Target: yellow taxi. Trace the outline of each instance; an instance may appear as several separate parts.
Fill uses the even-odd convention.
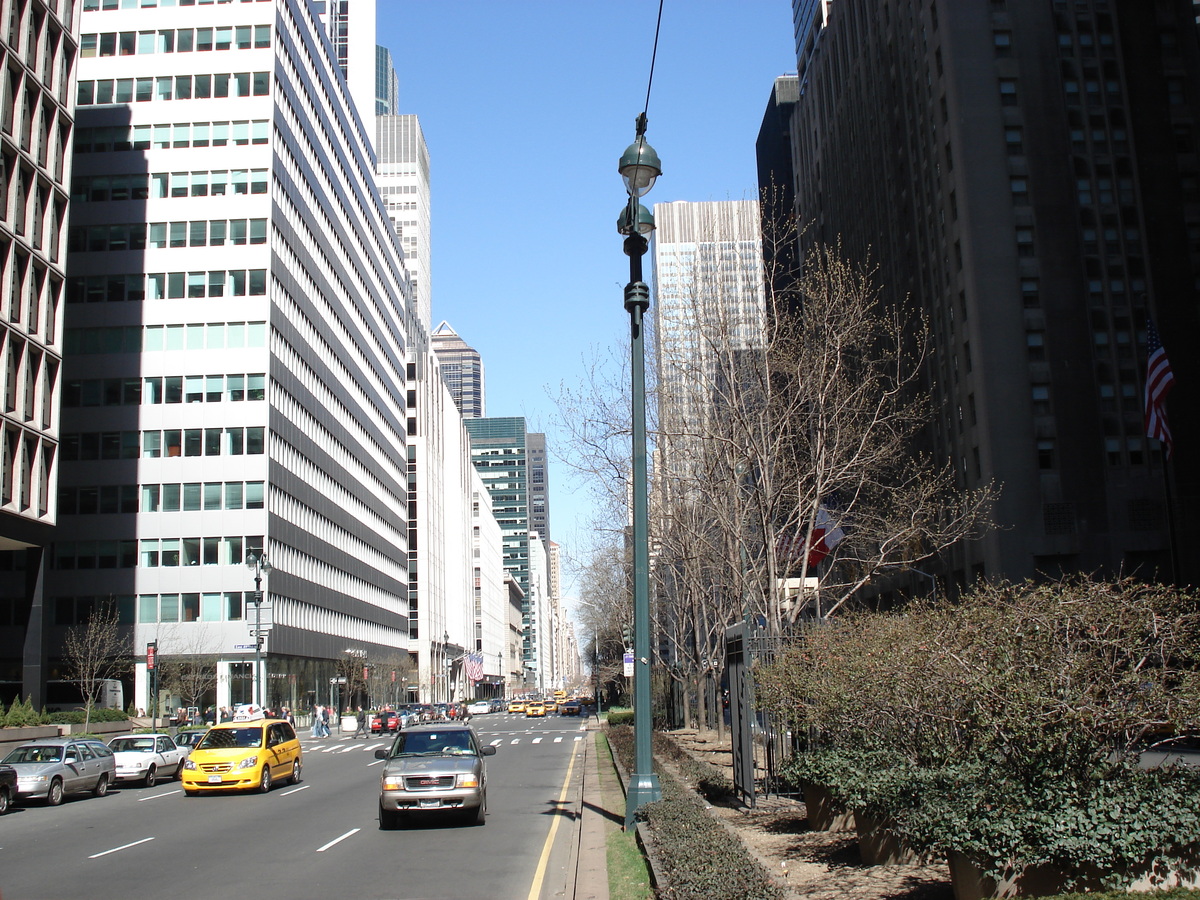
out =
[[[546,707],[544,703],[540,701],[531,701],[526,704],[525,711],[526,717],[545,717],[546,713]]]
[[[515,700],[511,700],[508,706],[508,713],[521,713],[525,712],[526,706],[525,701]]]
[[[260,716],[214,725],[196,745],[184,763],[181,772],[182,787],[186,796],[194,796],[205,791],[228,790],[255,790],[267,793],[276,779],[284,779],[293,784],[300,782],[302,763],[300,742],[292,725],[285,721],[265,718]]]

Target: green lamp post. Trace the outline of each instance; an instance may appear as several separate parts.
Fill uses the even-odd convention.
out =
[[[644,112],[636,119],[636,139],[623,153],[618,167],[630,199],[618,221],[618,232],[625,235],[624,252],[629,256],[630,276],[624,291],[624,304],[631,322],[632,492],[633,511],[634,689],[635,764],[626,797],[625,829],[631,828],[638,808],[662,798],[661,789],[652,765],[651,722],[648,509],[643,316],[650,306],[649,289],[642,276],[642,260],[648,245],[645,235],[654,229],[653,216],[639,201],[653,186],[661,171],[660,159],[644,138],[647,121]]]

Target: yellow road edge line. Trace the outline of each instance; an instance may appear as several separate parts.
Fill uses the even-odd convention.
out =
[[[555,835],[562,815],[555,814],[541,854],[528,897],[528,900],[538,900],[542,887]],[[577,752],[572,754],[561,792],[558,799],[557,804],[560,809],[565,801],[569,788],[575,762],[579,754]]]

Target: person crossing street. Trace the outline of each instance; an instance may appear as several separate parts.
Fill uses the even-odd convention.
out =
[[[360,704],[357,709],[356,723],[357,727],[352,739],[356,739],[361,734],[364,739],[368,739],[367,726],[367,715],[362,706]]]

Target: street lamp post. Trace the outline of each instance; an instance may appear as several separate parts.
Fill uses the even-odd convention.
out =
[[[644,113],[637,116],[635,141],[623,152],[618,168],[630,198],[618,221],[618,233],[625,235],[624,251],[629,258],[630,278],[624,290],[624,306],[630,316],[631,334],[632,477],[633,499],[634,694],[635,770],[627,790],[625,828],[631,828],[638,808],[662,798],[661,789],[652,767],[651,728],[648,509],[643,315],[650,307],[649,290],[642,277],[642,258],[648,247],[645,235],[654,229],[653,216],[639,201],[653,186],[661,171],[660,159],[644,137],[647,121]]]
[[[251,551],[245,559],[246,566],[254,571],[255,593],[254,591],[255,623],[254,633],[255,641],[255,658],[254,679],[255,703],[261,710],[262,706],[262,685],[261,670],[263,635],[261,624],[261,606],[263,597],[262,588],[262,577],[273,568],[264,551],[257,556]]]

